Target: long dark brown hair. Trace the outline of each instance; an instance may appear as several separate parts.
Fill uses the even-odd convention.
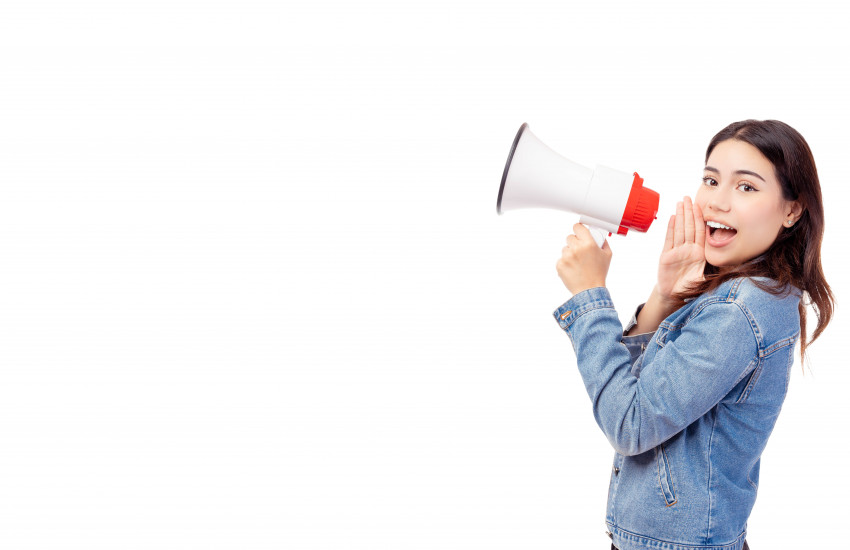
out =
[[[772,163],[785,200],[798,201],[803,210],[800,219],[791,227],[783,226],[774,242],[764,254],[733,268],[720,268],[706,263],[703,279],[679,295],[680,299],[694,298],[717,287],[730,279],[742,277],[764,277],[770,279],[769,283],[753,281],[761,288],[773,294],[788,293],[790,284],[804,292],[803,298],[799,303],[801,360],[805,360],[805,352],[808,346],[818,338],[832,318],[834,297],[823,273],[820,256],[824,227],[824,213],[820,185],[814,158],[807,143],[800,133],[785,123],[774,120],[747,120],[731,124],[715,135],[706,150],[706,162],[718,143],[731,139],[742,141],[754,146]],[[810,341],[806,331],[806,308],[812,306],[818,319]]]

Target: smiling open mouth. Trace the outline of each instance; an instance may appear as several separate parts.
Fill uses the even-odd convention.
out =
[[[737,233],[737,230],[729,226],[720,223],[718,222],[710,221],[706,223],[708,230],[710,243],[715,246],[725,244],[735,237]]]

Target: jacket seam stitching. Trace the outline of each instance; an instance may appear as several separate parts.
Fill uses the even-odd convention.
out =
[[[741,403],[747,400],[761,373],[763,364],[762,358],[758,357],[753,361],[756,361],[756,365],[753,369],[749,379],[747,385],[741,395],[735,403]],[[745,371],[746,373],[749,369],[749,365],[753,364],[752,360]]]
[[[711,530],[711,521],[713,504],[711,486],[713,470],[712,464],[712,453],[713,437],[715,432],[717,419],[716,409],[709,438],[708,459],[708,466],[709,470],[707,490],[708,498],[708,510],[706,532],[706,540],[710,540]]]
[[[772,354],[777,352],[790,345],[795,342],[797,338],[799,333],[798,333],[791,336],[778,341],[768,347],[764,351],[764,356],[765,358]]]
[[[758,489],[757,485],[750,479],[750,474],[752,470],[752,467],[747,473],[747,480],[753,488],[757,491]]]
[[[737,300],[738,291],[745,279],[741,278],[734,281],[727,295],[727,301],[733,302]]]
[[[757,355],[759,358],[763,357],[765,351],[762,335],[757,323],[750,310],[741,301],[740,303],[737,299],[731,303],[735,304],[744,315],[747,321],[750,326],[756,341],[757,349]]]
[[[738,545],[738,541],[747,533],[744,530],[732,543],[716,545],[678,543],[650,537],[629,531],[610,522],[606,522],[612,531],[616,531],[618,535],[643,541],[662,544],[682,548],[690,548],[702,550],[705,549],[730,549]]]
[[[607,303],[595,304],[589,304],[585,307],[578,310],[574,311],[574,317],[569,323],[565,323],[564,329],[570,328],[579,318],[588,313],[600,309],[614,309],[613,304]]]
[[[712,296],[698,304],[693,311],[689,313],[685,319],[679,323],[673,324],[662,322],[659,326],[659,328],[665,328],[669,331],[675,331],[685,326],[704,309],[710,305],[721,303],[728,303],[727,300],[717,296]]]

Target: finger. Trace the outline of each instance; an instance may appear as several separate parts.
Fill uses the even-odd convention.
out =
[[[588,228],[584,224],[580,223],[576,223],[573,228],[574,234],[578,239],[578,240],[582,241],[593,238]]]
[[[684,213],[684,241],[687,243],[694,243],[695,226],[693,216],[693,206],[690,197],[685,196],[683,201]]]
[[[671,215],[669,219],[664,246],[663,250],[666,251],[672,249],[674,244],[674,233],[675,219],[675,215]]]
[[[698,205],[694,205],[694,213],[695,235],[694,242],[701,247],[704,247],[705,242],[706,228],[704,219],[702,213],[702,208]]]
[[[678,246],[683,244],[685,239],[684,230],[684,206],[682,202],[678,202],[676,208],[675,220],[674,235],[674,246]]]

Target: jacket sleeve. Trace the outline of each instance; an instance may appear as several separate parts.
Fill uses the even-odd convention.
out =
[[[577,356],[577,364],[593,406],[594,417],[616,451],[624,455],[640,454],[661,444],[710,410],[756,365],[758,358],[758,343],[747,315],[736,302],[721,302],[708,304],[698,311],[671,341],[659,342],[656,337],[648,345],[660,346],[650,361],[642,363],[639,378],[631,373],[632,355],[622,340],[622,326],[606,288],[598,287],[579,293],[555,311],[554,315],[571,340]]]

